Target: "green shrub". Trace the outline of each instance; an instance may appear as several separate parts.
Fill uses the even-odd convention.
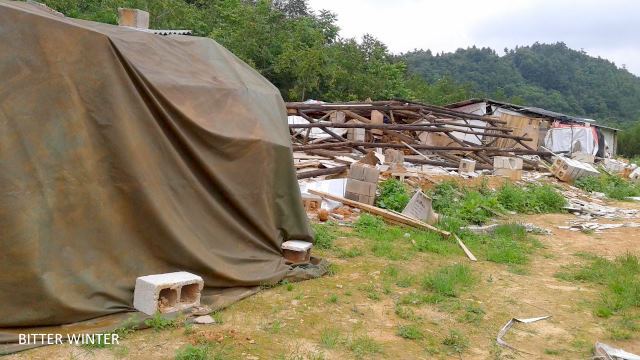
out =
[[[624,179],[616,175],[612,175],[602,174],[601,176],[597,177],[590,176],[581,178],[575,181],[575,186],[587,192],[599,192],[603,193],[608,197],[612,199],[623,200],[629,197],[640,196],[640,185],[634,183],[627,179]]]
[[[534,213],[553,213],[562,212],[565,205],[566,207],[566,200],[563,195],[550,185],[529,184],[523,187],[516,186],[511,183],[507,182],[498,190],[497,199],[501,206],[508,210],[529,214]]]
[[[402,211],[406,206],[410,200],[410,196],[404,184],[397,179],[391,178],[379,184],[380,194],[376,201],[376,206],[383,208],[396,211]]]
[[[144,322],[148,327],[152,328],[156,331],[160,331],[177,327],[177,321],[174,319],[168,319],[162,316],[160,313],[156,313],[153,317],[145,320]]]
[[[420,329],[416,326],[414,325],[402,325],[398,327],[397,334],[400,337],[411,340],[417,340],[421,339],[425,336],[424,335]]]

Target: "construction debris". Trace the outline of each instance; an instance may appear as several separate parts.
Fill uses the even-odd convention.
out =
[[[521,319],[517,318],[513,318],[502,327],[499,332],[496,339],[497,344],[515,351],[525,353],[531,355],[531,354],[525,351],[519,350],[508,344],[504,339],[504,337],[510,328],[514,326],[517,323],[529,324],[540,321],[545,320],[552,316],[544,316],[542,317],[531,318]]]
[[[604,343],[596,342],[594,349],[594,359],[613,360],[640,360],[640,356],[625,351],[621,349],[615,348]]]

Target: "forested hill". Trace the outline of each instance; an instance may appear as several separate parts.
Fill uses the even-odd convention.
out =
[[[476,48],[460,49],[456,52],[433,55],[430,51],[415,51],[402,55],[411,71],[421,76],[429,82],[434,82],[439,79],[449,77],[459,84],[467,84],[474,95],[483,96],[529,105],[586,117],[613,124],[625,125],[640,118],[640,78],[604,59],[591,57],[584,52],[570,49],[564,43],[550,44],[536,44],[530,46],[518,47],[500,56],[494,50],[487,48]]]

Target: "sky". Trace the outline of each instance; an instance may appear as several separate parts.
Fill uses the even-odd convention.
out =
[[[633,0],[469,0],[308,0],[314,10],[327,9],[337,14],[342,36],[359,38],[364,34],[370,33],[386,44],[393,53],[400,53],[417,49],[429,49],[433,52],[449,52],[475,45],[479,47],[491,47],[501,54],[504,48],[513,48],[517,45],[530,45],[537,41],[541,43],[553,43],[561,41],[571,48],[585,51],[592,56],[599,56],[614,62],[619,67],[625,66],[629,71],[640,76],[640,1]]]

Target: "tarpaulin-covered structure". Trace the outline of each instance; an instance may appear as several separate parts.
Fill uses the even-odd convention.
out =
[[[289,276],[306,276],[284,262],[280,244],[288,239],[313,240],[296,181],[284,103],[276,87],[212,39],[183,36],[164,37],[133,29],[67,18],[38,5],[4,1],[0,3],[0,318],[0,328],[61,325],[131,310],[135,280],[138,276],[182,270],[201,275],[205,282],[204,303],[232,301],[254,287],[274,283]]]

